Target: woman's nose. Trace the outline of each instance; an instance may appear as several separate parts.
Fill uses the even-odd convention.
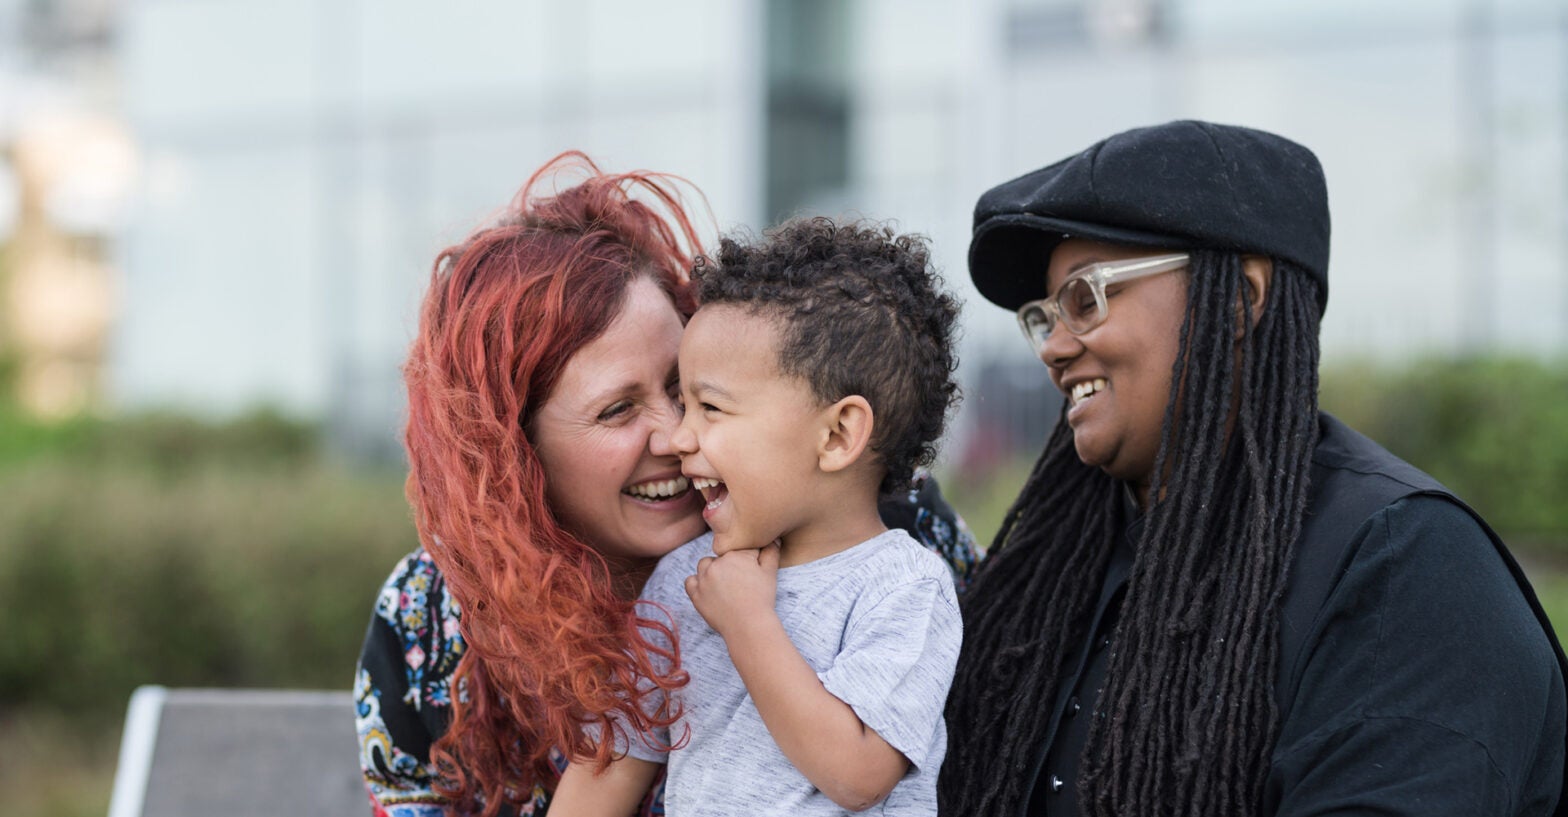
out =
[[[1065,327],[1062,323],[1058,322],[1047,336],[1045,341],[1038,350],[1038,356],[1045,365],[1055,371],[1063,368],[1083,350],[1080,339]]]

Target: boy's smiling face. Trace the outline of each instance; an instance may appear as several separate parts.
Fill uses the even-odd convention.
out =
[[[824,408],[805,381],[780,373],[776,359],[780,332],[774,321],[735,306],[722,304],[701,308],[689,322],[680,344],[679,365],[685,416],[671,443],[682,457],[682,470],[705,495],[704,518],[715,535],[714,552],[763,547],[778,538],[786,544],[813,516],[813,494],[818,471],[818,447],[824,434],[819,416]]]

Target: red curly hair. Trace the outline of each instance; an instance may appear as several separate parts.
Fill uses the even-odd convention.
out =
[[[616,593],[618,573],[592,546],[558,525],[546,502],[546,475],[525,430],[532,413],[545,401],[572,355],[603,333],[618,314],[630,283],[643,276],[657,281],[685,316],[693,311],[687,271],[702,248],[671,178],[642,172],[606,176],[585,155],[574,151],[559,155],[533,175],[498,220],[438,255],[404,373],[408,394],[406,445],[411,465],[406,487],[420,538],[462,608],[461,630],[468,647],[454,675],[453,723],[431,750],[451,813],[495,815],[503,803],[525,802],[537,784],[551,790],[559,778],[549,760],[551,749],[608,762],[612,741],[588,742],[582,728],[595,723],[607,735],[614,719],[642,732],[674,721],[672,711],[649,711],[646,697],[684,684],[668,623],[641,616],[625,593]],[[541,183],[565,169],[585,175],[574,187],[540,196]],[[644,629],[668,641],[668,648],[651,644]]]

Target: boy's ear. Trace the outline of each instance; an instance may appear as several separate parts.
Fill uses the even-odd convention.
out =
[[[825,472],[834,472],[842,470],[857,462],[869,445],[874,423],[873,413],[868,401],[860,395],[850,395],[825,408],[821,416],[823,420],[821,442],[819,446],[819,467]]]
[[[1236,338],[1240,338],[1243,330],[1240,319],[1242,310],[1246,309],[1250,314],[1251,326],[1256,327],[1261,320],[1267,301],[1274,271],[1273,261],[1265,256],[1248,254],[1242,257],[1243,267],[1243,275],[1246,285],[1238,297]]]

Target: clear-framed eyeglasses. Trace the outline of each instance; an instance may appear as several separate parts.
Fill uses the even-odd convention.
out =
[[[1049,336],[1059,322],[1074,334],[1082,334],[1095,328],[1106,320],[1108,314],[1106,287],[1114,283],[1123,283],[1183,268],[1188,264],[1188,254],[1170,254],[1122,261],[1096,263],[1077,271],[1064,281],[1054,296],[1025,303],[1017,311],[1018,324],[1037,355],[1043,350]]]

